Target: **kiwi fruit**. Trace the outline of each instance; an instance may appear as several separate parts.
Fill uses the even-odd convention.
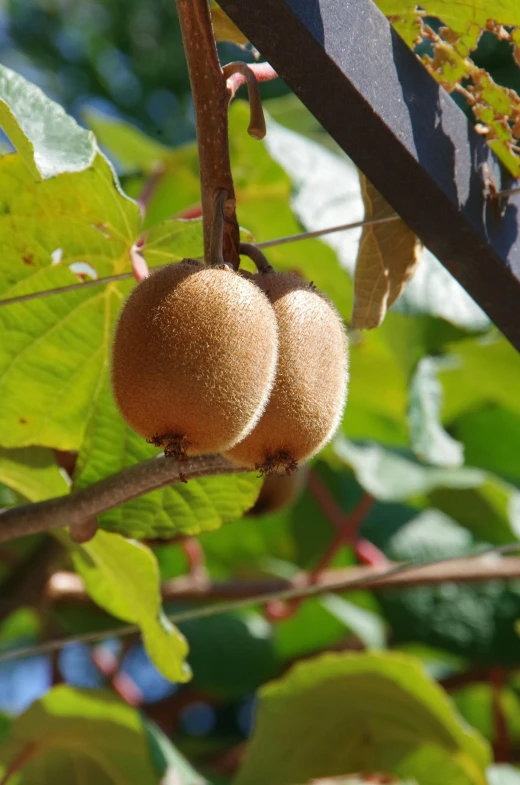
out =
[[[275,379],[277,359],[277,323],[274,311],[267,297],[254,283],[227,267],[209,267],[189,258],[153,272],[135,288],[123,308],[116,328],[112,362],[112,381],[115,398],[123,418],[136,432],[157,446],[163,447],[166,455],[179,459],[187,456],[226,451],[248,434],[259,419],[266,405]]]
[[[243,466],[257,469],[264,473],[290,472],[317,453],[333,436],[341,420],[346,400],[348,375],[348,349],[346,335],[341,319],[331,302],[321,293],[296,274],[268,271],[252,275],[243,273],[266,293],[274,309],[278,324],[278,365],[276,379],[267,407],[256,427],[227,453],[230,458]]]

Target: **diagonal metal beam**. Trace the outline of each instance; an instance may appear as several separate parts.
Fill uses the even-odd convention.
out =
[[[503,173],[495,157],[447,92],[430,76],[371,0],[219,0],[220,5],[418,236],[471,295],[519,351],[520,346],[520,196],[510,196],[499,219],[486,198],[486,168],[498,189],[510,187],[512,179]]]

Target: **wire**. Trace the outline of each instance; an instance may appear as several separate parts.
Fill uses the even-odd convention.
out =
[[[368,587],[387,577],[398,573],[402,574],[418,568],[439,565],[460,559],[460,555],[424,563],[408,562],[396,565],[381,573],[323,585],[315,584],[242,598],[225,602],[210,604],[197,608],[172,614],[167,617],[173,623],[177,623],[219,615],[233,610],[269,602],[275,600],[283,601],[309,597],[322,593],[331,593],[353,588]],[[138,625],[126,625],[107,630],[81,634],[64,638],[51,640],[30,646],[10,650],[0,654],[0,662],[24,658],[53,652],[73,643],[95,643],[110,638],[127,636],[140,631]],[[478,558],[492,554],[506,554],[520,551],[520,542],[480,550],[464,558]]]
[[[255,243],[256,248],[268,248],[288,244],[337,232],[350,230],[369,225],[381,224],[401,219],[397,215],[393,215],[382,218],[355,222],[297,234],[266,241]],[[128,272],[87,281],[47,290],[17,296],[0,300],[0,307],[73,291],[82,290],[86,288],[108,284],[112,282],[133,279],[133,272]]]

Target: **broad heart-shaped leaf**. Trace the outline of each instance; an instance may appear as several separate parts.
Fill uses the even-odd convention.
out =
[[[0,309],[0,329],[4,338],[0,347],[0,442],[8,448],[35,443],[71,450],[79,448],[90,409],[100,389],[100,377],[108,359],[114,321],[131,283],[102,285],[5,306]],[[107,161],[98,155],[92,168],[80,173],[67,174],[39,183],[33,181],[18,154],[0,158],[0,293],[3,299],[79,282],[68,266],[77,261],[87,262],[99,277],[130,270],[130,248],[137,238],[140,220],[137,205],[121,195]],[[168,221],[150,231],[146,250],[151,266],[179,260],[187,255],[198,256],[202,248],[201,221]],[[31,390],[31,396],[19,394],[28,384]]]
[[[426,465],[419,462],[408,451],[387,449],[377,444],[355,444],[340,437],[333,444],[334,453],[353,469],[358,481],[366,491],[381,501],[394,502],[413,500],[415,496],[424,498],[434,507],[442,511],[474,533],[480,540],[496,544],[515,542],[520,536],[520,495],[516,488],[491,474],[472,467],[450,468]]]
[[[408,417],[410,428],[410,438],[413,450],[423,460],[435,465],[459,468],[464,462],[464,448],[462,444],[454,439],[444,430],[440,421],[440,415],[442,400],[442,387],[437,377],[437,370],[438,364],[434,358],[424,356],[419,362],[410,385],[410,392],[408,412]]]
[[[89,127],[93,130],[100,144],[108,149],[119,165],[118,170],[130,172],[140,170],[150,175],[157,165],[169,158],[171,154],[171,149],[146,135],[136,127],[117,117],[107,116],[95,111],[85,111],[84,118]]]
[[[482,338],[454,343],[446,348],[453,357],[453,362],[442,367],[439,371],[439,378],[444,388],[443,421],[448,423],[466,411],[473,410],[484,404],[496,403],[520,415],[520,399],[516,392],[520,385],[520,356],[511,344],[501,335],[496,334]]]
[[[261,479],[254,473],[192,479],[186,484],[180,483],[152,492],[109,511],[100,516],[100,522],[104,528],[138,538],[149,537],[170,537],[175,533],[194,534],[215,529],[224,523],[236,520],[254,504],[260,489]],[[78,461],[74,487],[83,487],[124,468],[157,455],[159,451],[130,429],[119,415],[110,387],[106,368],[104,379],[95,405],[92,409]]]
[[[54,688],[45,696],[31,705],[27,711],[13,721],[9,733],[0,747],[0,775],[6,777],[6,782],[22,785],[33,785],[38,782],[80,785],[87,782],[101,785],[158,785],[159,778],[152,764],[144,724],[138,711],[118,699],[110,692],[74,689],[68,686],[61,685]]]
[[[349,771],[380,771],[403,778],[414,778],[423,785],[438,785],[441,781],[455,785],[486,785],[485,768],[491,757],[485,741],[462,723],[442,689],[425,674],[419,660],[395,653],[365,654],[342,653],[325,655],[296,665],[286,676],[262,689],[254,734],[236,785],[291,785],[314,778],[339,775]]]
[[[193,670],[193,687],[205,694],[228,700],[235,699],[254,693],[259,686],[271,679],[280,672],[280,661],[276,655],[273,638],[273,628],[261,614],[250,609],[239,609],[227,613],[201,619],[193,619],[179,624],[180,628],[188,640],[190,648],[189,662]]]
[[[70,549],[75,568],[84,580],[88,592],[97,604],[116,617],[126,622],[136,624],[140,627],[146,651],[158,669],[173,682],[185,682],[190,678],[191,672],[185,661],[188,651],[188,646],[183,636],[168,620],[161,609],[159,568],[155,556],[145,545],[99,529],[93,539],[87,543],[79,545],[72,542],[65,531],[61,530],[56,536]]]
[[[69,116],[61,106],[51,100],[36,86],[4,66],[0,66],[0,126],[9,137],[13,145],[19,152],[32,175],[36,179],[45,179],[67,172],[79,172],[88,168],[92,165],[97,149],[94,135],[79,126],[73,118]]]
[[[518,449],[520,442],[520,413],[515,413],[504,407],[491,403],[487,403],[462,415],[451,423],[451,430],[455,437],[463,443],[466,459],[468,464],[486,469],[517,485],[520,485],[520,453]]]
[[[426,645],[462,658],[468,662],[487,667],[508,666],[518,661],[520,654],[520,639],[515,631],[515,622],[520,612],[520,585],[517,580],[474,584],[446,584],[388,591],[379,594],[378,599],[386,620],[390,625],[392,642],[397,646],[416,644]],[[421,563],[442,559],[468,556],[489,545],[471,536],[470,532],[436,509],[426,509],[418,515],[402,514],[400,520],[391,518],[392,507],[380,505],[378,520],[373,519],[363,531],[391,560]],[[494,561],[496,556],[486,557]]]
[[[431,492],[435,488],[442,487],[462,489],[479,487],[485,482],[487,475],[481,470],[463,467],[455,470],[419,463],[411,454],[404,451],[386,449],[376,444],[355,444],[339,437],[333,444],[336,455],[353,469],[359,482],[368,493],[383,501],[393,502],[406,500],[412,497]]]
[[[3,338],[0,348],[0,441],[6,447],[21,446],[33,443],[73,450],[79,447],[89,406],[98,388],[98,380],[111,339],[111,324],[121,303],[123,285],[110,284],[9,305],[0,308],[0,328]],[[129,249],[137,237],[139,221],[138,207],[119,192],[108,164],[99,154],[92,167],[80,173],[64,174],[42,182],[34,182],[18,154],[0,158],[0,190],[3,208],[0,213],[0,292],[3,299],[79,282],[68,266],[77,261],[88,262],[99,277],[130,269]],[[31,396],[19,393],[30,385]]]
[[[398,298],[407,282],[412,278],[418,263],[420,245],[415,235],[401,219],[385,224],[367,225],[363,227],[356,262],[354,281],[354,302],[351,326],[356,329],[371,329],[381,324],[387,310]],[[394,211],[365,176],[360,172],[361,188],[365,210],[365,220],[391,217]]]
[[[37,447],[28,447],[19,449],[7,450],[0,448],[0,482],[12,489],[28,500],[34,502],[58,496],[67,494],[69,490],[69,484],[59,469],[52,453],[48,449]]]

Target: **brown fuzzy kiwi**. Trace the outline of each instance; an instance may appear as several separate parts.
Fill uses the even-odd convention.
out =
[[[187,259],[155,271],[137,286],[123,308],[117,326],[113,348],[112,381],[115,398],[124,419],[144,438],[165,449],[165,454],[181,459],[186,456],[225,451],[249,434],[263,412],[274,382],[277,359],[277,326],[275,314],[266,296],[254,284],[229,268],[210,267]]]
[[[308,471],[308,467],[302,466],[298,471],[290,474],[270,474],[265,476],[259,495],[254,505],[246,514],[247,517],[256,517],[274,513],[290,506],[299,498],[307,482]]]
[[[339,316],[331,303],[323,294],[294,274],[268,272],[250,276],[267,295],[275,310],[279,331],[279,349],[277,377],[268,405],[258,424],[248,436],[228,452],[229,457],[240,464],[268,473],[279,471],[291,471],[317,453],[332,437],[341,420],[346,400],[348,375],[348,349],[345,331]]]

